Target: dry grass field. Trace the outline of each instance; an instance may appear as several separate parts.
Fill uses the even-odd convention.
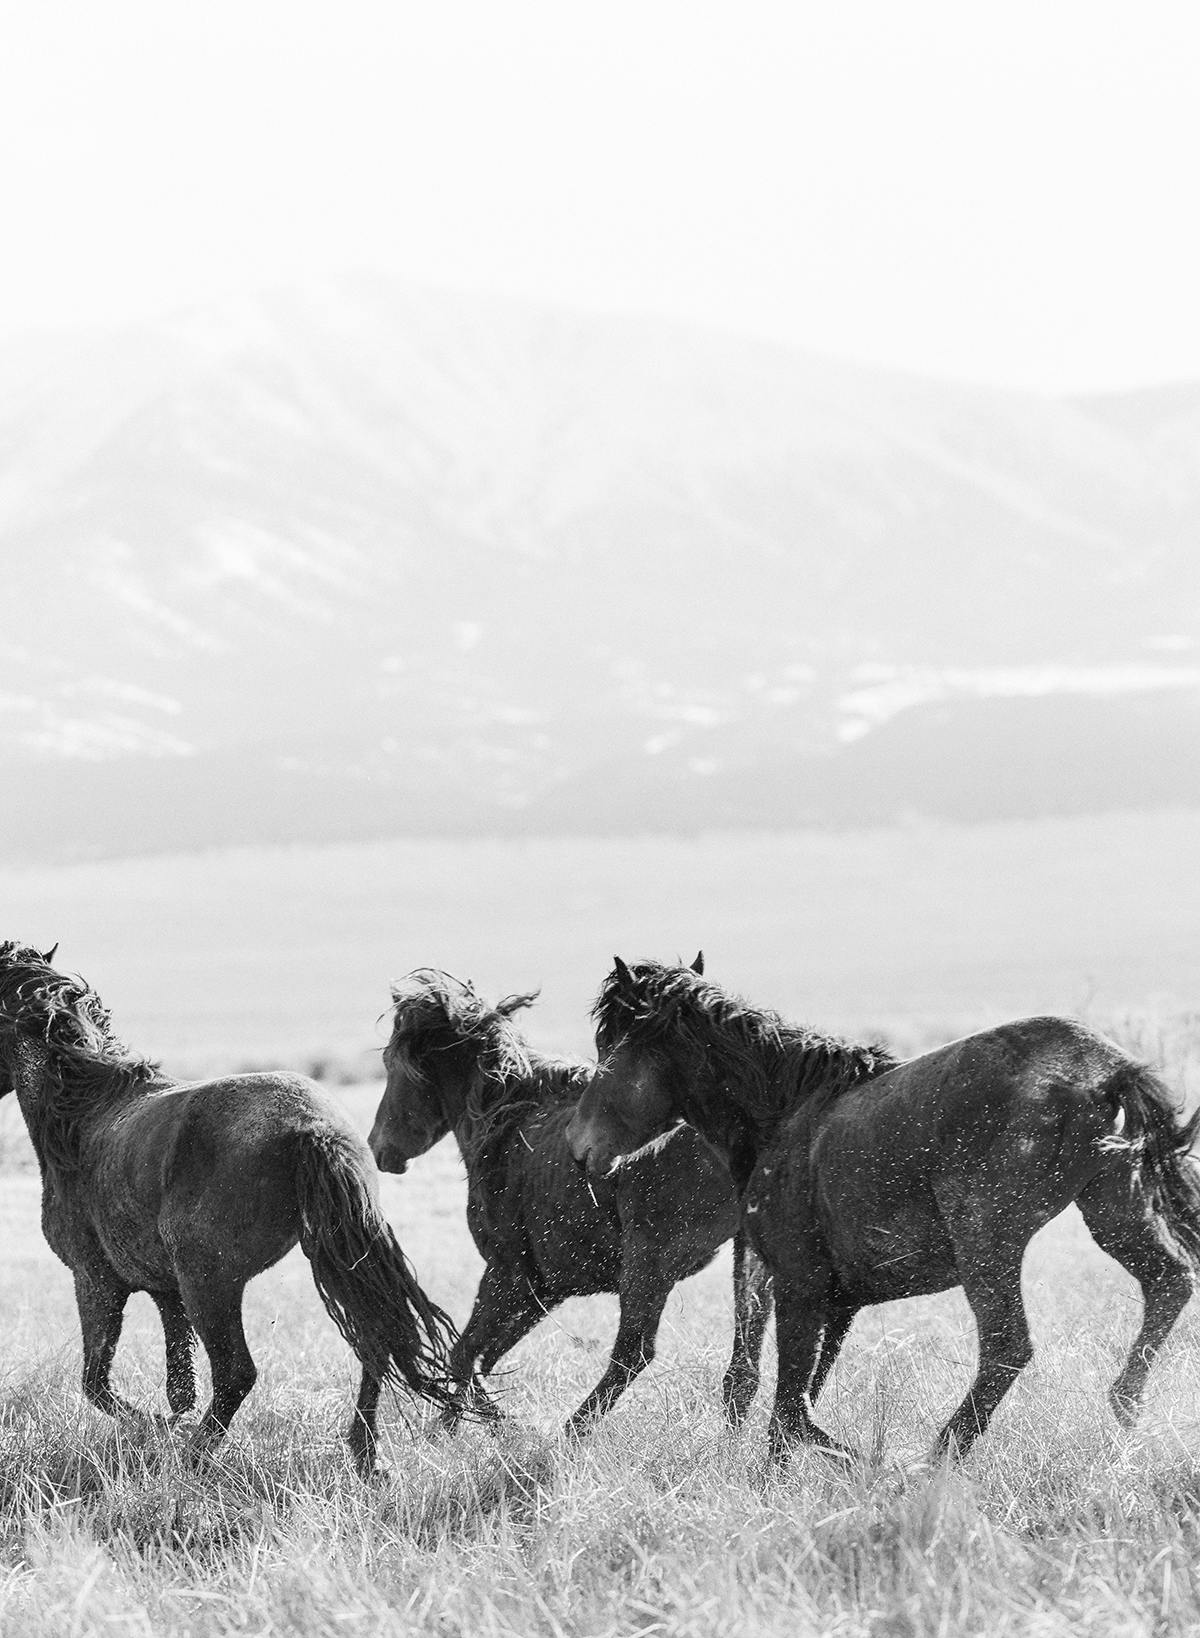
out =
[[[959,1294],[878,1308],[859,1318],[827,1390],[824,1417],[865,1456],[849,1476],[802,1455],[785,1477],[764,1472],[763,1447],[771,1374],[746,1431],[727,1434],[717,1409],[730,1332],[729,1253],[671,1297],[656,1363],[585,1446],[569,1446],[558,1425],[600,1373],[615,1329],[615,1299],[568,1303],[509,1357],[504,1396],[512,1422],[497,1435],[473,1427],[451,1440],[399,1404],[386,1409],[384,1452],[391,1474],[368,1490],[356,1481],[340,1441],[356,1379],[353,1362],[322,1310],[299,1252],[250,1287],[246,1310],[261,1377],[217,1463],[202,1475],[188,1469],[166,1433],[118,1428],[85,1406],[77,1388],[79,1350],[70,1279],[39,1238],[37,1174],[13,1165],[0,1178],[0,1301],[5,1322],[0,1418],[0,1629],[8,1638],[132,1634],[515,1634],[1042,1634],[1195,1633],[1200,1620],[1200,1309],[1189,1310],[1152,1380],[1143,1426],[1126,1436],[1109,1417],[1103,1394],[1138,1323],[1134,1285],[1092,1245],[1080,1220],[1069,1213],[1034,1241],[1024,1275],[1038,1355],[961,1471],[921,1465],[936,1428],[966,1386],[975,1350],[969,1315]],[[465,1188],[455,1151],[444,1143],[402,1179],[385,1179],[386,1208],[428,1288],[463,1320],[481,1267],[463,1227]],[[133,1299],[115,1378],[141,1404],[162,1407],[161,1342],[149,1299]],[[368,1121],[378,1087],[345,1093],[356,1121]]]
[[[366,1489],[355,1480],[341,1440],[357,1375],[297,1253],[249,1287],[246,1317],[261,1378],[213,1468],[194,1473],[165,1432],[116,1427],[82,1403],[72,1281],[41,1240],[32,1155],[7,1110],[0,1167],[0,1631],[8,1638],[87,1635],[458,1634],[686,1635],[1165,1634],[1200,1631],[1200,1302],[1188,1310],[1152,1378],[1141,1428],[1122,1435],[1103,1396],[1138,1325],[1137,1290],[1068,1213],[1033,1242],[1024,1272],[1037,1356],[961,1470],[922,1465],[936,1428],[964,1391],[974,1362],[973,1326],[959,1294],[882,1307],[858,1318],[822,1401],[825,1421],[864,1455],[848,1475],[801,1455],[787,1475],[767,1475],[762,1455],[774,1364],[745,1432],[729,1435],[718,1410],[731,1326],[728,1252],[671,1297],[655,1363],[586,1445],[567,1445],[559,1425],[601,1372],[616,1325],[615,1298],[570,1303],[543,1322],[505,1363],[506,1427],[441,1436],[422,1413],[391,1402],[383,1416],[389,1477]],[[530,1016],[545,1045],[584,1048],[586,994],[602,974],[611,937],[637,953],[707,942],[714,974],[811,1020],[842,1028],[876,1025],[909,1050],[964,1024],[1038,1007],[1086,1007],[1196,1097],[1200,1025],[1183,1003],[1197,957],[1184,947],[1196,886],[1181,868],[1200,821],[1167,815],[1151,837],[1115,820],[1101,839],[1070,826],[929,837],[639,844],[622,864],[603,849],[443,853],[416,845],[253,860],[247,854],[0,876],[6,936],[64,938],[63,962],[93,979],[132,1044],[198,1065],[328,1055],[337,1066],[367,1064],[390,979],[420,960],[466,965],[476,936],[480,983],[492,991],[546,980],[547,1006]],[[481,1268],[463,1224],[465,1188],[456,1154],[445,1144],[384,1188],[385,1207],[428,1290],[463,1321]],[[149,1299],[132,1301],[113,1379],[140,1404],[163,1407],[161,1339]],[[379,1090],[377,1083],[338,1090],[364,1130]]]

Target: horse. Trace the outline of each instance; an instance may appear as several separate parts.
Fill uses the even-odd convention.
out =
[[[167,1398],[173,1423],[196,1405],[194,1347],[197,1334],[211,1362],[212,1398],[189,1439],[190,1454],[202,1462],[220,1441],[257,1378],[241,1321],[244,1286],[300,1243],[326,1310],[362,1364],[361,1384],[348,1438],[356,1469],[366,1479],[376,1468],[376,1410],[385,1381],[442,1406],[448,1402],[447,1367],[455,1332],[450,1320],[424,1293],[378,1206],[377,1175],[366,1145],[315,1084],[298,1075],[283,1072],[246,1074],[187,1084],[169,1080],[156,1063],[134,1056],[113,1032],[109,1012],[84,980],[55,971],[46,954],[10,941],[0,944],[0,1096],[15,1090],[36,1153],[43,1183],[42,1229],[52,1250],[73,1273],[83,1344],[83,1392],[94,1407],[111,1416],[142,1416],[111,1387],[110,1374],[127,1300],[134,1291],[148,1291],[160,1312],[166,1347]]]
[[[568,1421],[567,1432],[579,1435],[606,1412],[654,1357],[657,1328],[673,1284],[705,1267],[738,1227],[738,1199],[726,1167],[693,1130],[684,1127],[629,1162],[616,1179],[589,1184],[572,1161],[563,1134],[577,1099],[595,1066],[543,1056],[529,1046],[512,1020],[535,1001],[537,992],[512,994],[490,1007],[470,986],[437,969],[420,969],[393,990],[392,1030],[383,1054],[387,1082],[368,1141],[381,1170],[399,1173],[452,1129],[468,1174],[468,1228],[485,1265],[472,1311],[451,1356],[450,1375],[483,1418],[500,1414],[479,1381],[538,1321],[569,1297],[612,1292],[620,1297],[620,1320],[608,1368]],[[763,1334],[772,1308],[769,1279],[739,1235],[734,1246],[735,1334],[732,1358],[722,1384],[725,1415],[735,1425],[744,1417],[757,1389]],[[454,1427],[460,1404],[442,1413],[446,1426]]]
[[[1200,1113],[1181,1123],[1165,1084],[1104,1037],[1070,1018],[1034,1016],[979,1032],[902,1063],[878,1047],[818,1034],[744,1002],[687,968],[617,959],[594,1005],[600,1065],[567,1128],[572,1155],[599,1179],[617,1159],[685,1118],[726,1158],[743,1196],[748,1237],[774,1279],[779,1370],[768,1444],[773,1463],[804,1441],[846,1460],[854,1455],[815,1423],[811,1406],[860,1307],[962,1286],[978,1327],[980,1359],[972,1387],[938,1435],[937,1453],[966,1454],[1033,1353],[1019,1284],[1023,1252],[1033,1234],[1074,1200],[1096,1243],[1140,1282],[1144,1301],[1143,1324],[1108,1398],[1119,1424],[1133,1424],[1154,1358],[1190,1296],[1200,1257],[1200,1182],[1190,1151],[1200,1125]]]

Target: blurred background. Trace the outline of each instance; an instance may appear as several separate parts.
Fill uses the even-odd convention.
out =
[[[544,1046],[588,1050],[587,1006],[613,955],[708,955],[710,975],[821,1027],[883,1033],[905,1050],[1020,1011],[1080,1011],[1190,1075],[1200,1031],[1200,884],[1200,236],[1194,207],[1200,17],[1187,5],[911,5],[439,4],[66,5],[51,0],[16,21],[0,70],[0,936],[51,944],[98,987],[130,1041],[186,1071],[283,1060],[345,1079],[374,1074],[390,980],[425,962],[453,968],[492,993],[544,986],[529,1029]]]

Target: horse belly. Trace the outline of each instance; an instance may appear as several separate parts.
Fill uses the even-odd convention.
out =
[[[939,1225],[933,1225],[921,1214],[908,1219],[902,1217],[883,1223],[863,1224],[855,1236],[834,1244],[833,1261],[840,1289],[855,1302],[869,1304],[931,1294],[957,1286],[961,1281],[952,1247]]]
[[[537,1271],[541,1288],[551,1300],[558,1301],[568,1297],[617,1292],[620,1286],[621,1266],[621,1240],[611,1232],[563,1232],[547,1225],[545,1229],[535,1228],[528,1234],[529,1249]]]
[[[839,1286],[855,1301],[872,1303],[934,1293],[960,1284],[954,1250],[927,1182],[923,1181],[899,1197],[880,1189],[872,1201],[871,1194],[862,1195],[854,1202],[823,1202],[822,1225]]]
[[[134,1290],[173,1290],[178,1286],[173,1261],[154,1225],[149,1230],[143,1225],[114,1225],[110,1220],[105,1223],[102,1241],[108,1261],[121,1278]]]

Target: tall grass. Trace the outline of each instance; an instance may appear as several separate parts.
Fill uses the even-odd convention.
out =
[[[427,1434],[393,1439],[394,1477],[368,1490],[357,1483],[340,1448],[326,1396],[315,1416],[295,1381],[279,1381],[210,1472],[194,1473],[163,1431],[109,1429],[78,1408],[59,1380],[38,1379],[6,1413],[0,1441],[4,1478],[0,1621],[6,1634],[228,1633],[671,1634],[836,1632],[845,1634],[1192,1633],[1200,1622],[1196,1564],[1200,1469],[1160,1397],[1147,1433],[1120,1439],[1080,1388],[1102,1383],[1074,1359],[1068,1380],[1042,1371],[962,1471],[898,1461],[918,1401],[936,1385],[918,1373],[879,1382],[861,1359],[842,1388],[836,1423],[861,1435],[869,1456],[848,1475],[802,1454],[786,1476],[767,1476],[761,1460],[761,1424],[737,1439],[720,1432],[712,1411],[715,1372],[675,1372],[658,1378],[586,1446],[572,1449],[556,1432],[518,1424],[494,1436],[478,1430],[453,1441]]]

